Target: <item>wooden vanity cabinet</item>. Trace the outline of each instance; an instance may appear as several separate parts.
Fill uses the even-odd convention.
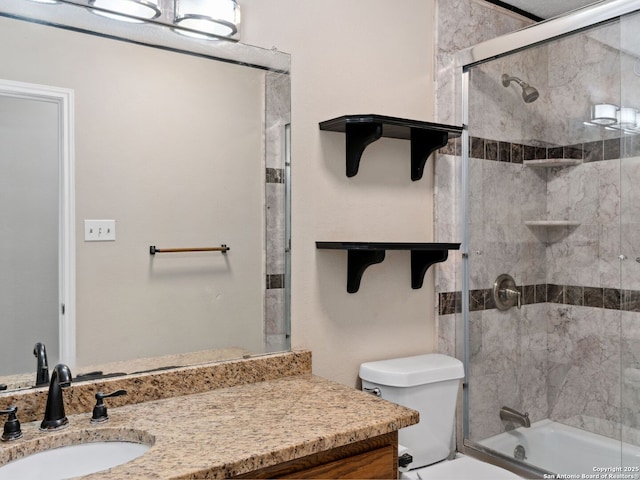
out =
[[[326,479],[398,479],[398,456],[397,449],[398,435],[396,431],[369,439],[315,454],[241,475],[233,478],[252,478],[256,479],[265,478]]]

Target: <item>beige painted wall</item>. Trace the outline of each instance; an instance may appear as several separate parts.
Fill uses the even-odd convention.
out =
[[[371,267],[365,272],[359,293],[346,293],[346,252],[316,250],[314,241],[431,241],[433,237],[433,173],[431,160],[421,181],[411,182],[409,170],[409,141],[383,139],[368,147],[363,157],[358,175],[349,179],[345,176],[344,135],[319,131],[318,122],[347,114],[381,114],[429,121],[433,119],[434,0],[243,0],[243,42],[268,48],[275,47],[292,55],[292,346],[312,349],[314,373],[348,385],[357,385],[358,365],[364,361],[431,352],[435,347],[434,289],[432,268],[422,289],[411,290],[409,252],[388,252],[385,262]]]

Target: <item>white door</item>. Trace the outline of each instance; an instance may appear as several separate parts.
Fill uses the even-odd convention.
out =
[[[2,341],[0,347],[0,375],[35,372],[36,361],[32,350],[37,341],[46,345],[50,368],[61,359],[72,364],[75,353],[74,326],[67,321],[73,320],[73,292],[68,291],[73,284],[73,270],[69,271],[69,265],[73,260],[72,239],[67,238],[72,224],[73,190],[69,171],[71,167],[69,119],[65,118],[69,111],[68,92],[61,97],[57,89],[47,92],[38,86],[0,81],[0,325]]]

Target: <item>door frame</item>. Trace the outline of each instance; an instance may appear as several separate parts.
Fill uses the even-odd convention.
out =
[[[59,135],[59,246],[58,250],[59,280],[59,302],[58,321],[60,362],[74,368],[76,359],[76,308],[75,229],[75,183],[74,90],[64,88],[0,79],[0,96],[5,96],[54,103],[58,105]]]

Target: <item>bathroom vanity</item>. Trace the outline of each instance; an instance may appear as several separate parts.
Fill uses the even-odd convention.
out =
[[[135,478],[146,479],[253,478],[395,478],[397,474],[397,430],[419,422],[417,412],[388,402],[346,386],[312,375],[310,352],[293,352],[248,359],[82,383],[64,392],[70,426],[59,431],[46,433],[38,430],[39,420],[44,410],[42,389],[0,395],[0,409],[12,404],[18,405],[24,436],[20,440],[0,443],[0,467],[11,460],[57,446],[106,440],[126,440],[153,445],[144,455],[110,470],[92,474],[85,478],[106,479]],[[120,387],[129,390],[126,396],[106,400],[109,410],[109,422],[97,425],[90,423],[95,391],[114,391]]]

